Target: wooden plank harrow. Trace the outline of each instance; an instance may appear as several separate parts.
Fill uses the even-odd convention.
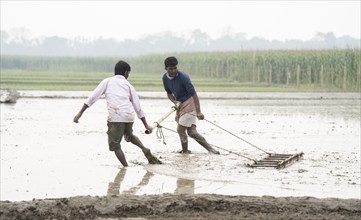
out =
[[[248,167],[253,167],[251,168],[260,167],[273,167],[279,169],[285,168],[295,162],[303,158],[303,152],[300,153],[292,154],[269,154],[266,158],[256,161],[255,160],[253,164],[247,164]]]

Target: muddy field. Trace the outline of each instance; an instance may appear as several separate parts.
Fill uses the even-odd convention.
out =
[[[14,203],[1,202],[1,219],[95,219],[102,220],[123,219],[134,220],[157,219],[256,219],[341,219],[350,220],[359,218],[361,214],[360,200],[352,199],[320,199],[309,197],[272,197],[266,196],[260,197],[230,196],[206,194],[191,195],[187,194],[176,195],[172,194],[163,194],[161,195],[145,195],[139,196],[131,195],[127,195],[107,197],[98,197],[82,196],[58,199],[51,199],[27,201]]]
[[[129,163],[129,168],[122,168],[114,155],[107,150],[106,126],[106,103],[101,100],[85,112],[79,124],[73,124],[72,119],[81,106],[87,93],[50,93],[36,92],[22,92],[22,97],[14,104],[1,104],[1,219],[22,219],[55,218],[59,219],[88,218],[103,219],[125,217],[160,218],[229,218],[300,218],[351,219],[360,216],[361,183],[360,164],[360,95],[353,93],[260,93],[200,94],[202,110],[208,121],[199,121],[198,129],[212,145],[220,148],[221,155],[210,155],[194,141],[190,141],[191,155],[181,155],[176,152],[180,147],[173,115],[163,122],[163,138],[159,139],[156,131],[147,136],[139,120],[134,124],[134,131],[143,142],[162,161],[163,165],[149,165],[140,150],[128,143],[122,145]],[[253,161],[239,155],[258,160],[265,157],[265,153],[241,140],[245,140],[267,152],[284,153],[304,153],[303,159],[284,169],[262,168],[250,168],[245,166]],[[157,93],[140,93],[141,101],[149,122],[155,121],[171,108],[170,102]]]

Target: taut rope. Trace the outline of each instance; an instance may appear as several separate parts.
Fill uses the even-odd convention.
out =
[[[163,144],[167,144],[165,143],[165,139],[162,129],[163,128],[167,130],[171,131],[175,133],[179,133],[176,131],[159,125],[158,124],[156,133],[158,138],[163,140]],[[258,162],[254,159],[238,153],[222,148],[213,144],[208,143],[210,146],[215,147],[217,148],[228,152],[239,156],[253,161],[256,163]],[[195,140],[198,140],[194,138],[192,138]]]
[[[259,147],[249,142],[242,138],[227,130],[208,120],[206,119],[204,119],[204,120],[213,125],[226,132],[241,140],[250,145],[261,151],[262,151],[267,154],[269,155],[273,154],[268,152],[267,152]]]

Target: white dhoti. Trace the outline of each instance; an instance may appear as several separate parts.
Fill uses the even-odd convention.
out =
[[[191,127],[193,123],[195,126],[196,124],[197,119],[196,115],[196,111],[193,97],[191,97],[179,105],[179,108],[176,114],[175,120],[177,121],[179,125],[186,127]]]
[[[196,111],[191,111],[193,112],[189,112],[182,115],[179,119],[178,125],[179,124],[185,127],[191,127],[193,123],[195,126],[196,124]]]

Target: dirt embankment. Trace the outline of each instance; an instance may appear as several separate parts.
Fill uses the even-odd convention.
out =
[[[272,197],[268,196],[258,197],[213,195],[207,194],[187,195],[162,194],[164,195],[145,195],[141,196],[129,195],[125,195],[109,197],[102,197],[80,196],[68,198],[50,199],[15,202],[1,201],[0,215],[0,219],[73,219],[103,219],[134,218],[157,219],[349,219],[360,219],[361,215],[361,200],[353,199],[338,199],[334,198],[326,199],[319,199],[311,197]]]

